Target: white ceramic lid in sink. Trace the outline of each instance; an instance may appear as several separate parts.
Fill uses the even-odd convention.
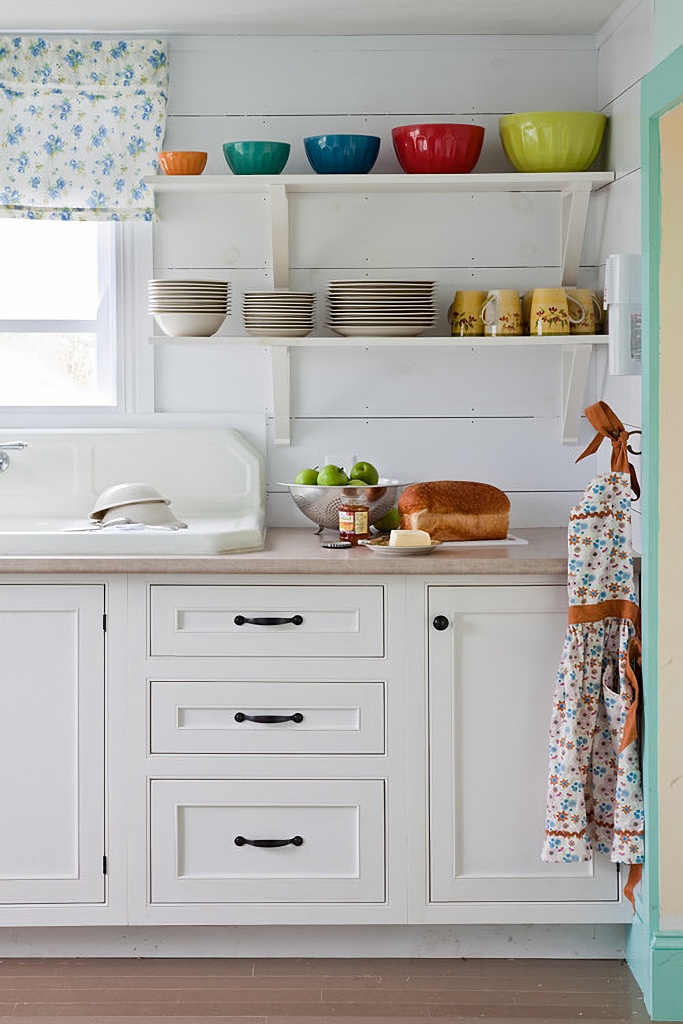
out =
[[[128,482],[111,486],[101,493],[89,515],[91,519],[100,520],[109,509],[144,502],[161,502],[167,505],[171,503],[158,490],[146,483]]]

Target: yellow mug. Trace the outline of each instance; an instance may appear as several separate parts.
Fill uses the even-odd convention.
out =
[[[559,287],[533,289],[530,312],[530,336],[566,335],[570,334],[572,324],[578,324],[583,320],[585,313],[583,306],[576,299],[568,297],[566,289]]]
[[[572,334],[587,334],[591,335],[601,333],[603,318],[603,310],[601,301],[595,293],[589,289],[573,288],[566,288],[568,299],[573,300],[583,308],[584,312],[583,318],[579,322],[570,324],[570,330]]]
[[[484,332],[484,326],[481,319],[481,311],[488,294],[486,290],[462,290],[456,292],[454,299],[448,311],[448,318],[451,328],[451,336],[460,337],[467,337],[482,336]]]
[[[481,318],[484,325],[484,332],[486,336],[518,336],[523,333],[522,318],[522,306],[520,296],[515,289],[498,289],[489,291],[481,313]]]

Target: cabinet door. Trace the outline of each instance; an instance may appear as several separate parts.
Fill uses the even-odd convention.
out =
[[[91,903],[104,901],[103,855],[104,851],[104,587],[95,585],[0,585],[0,707],[0,819],[3,825],[0,846],[0,904]]]
[[[567,621],[566,587],[560,586],[493,586],[489,587],[431,587],[429,599],[430,806],[431,901],[617,901],[618,878],[615,866],[601,855],[588,862],[549,865],[539,860],[543,840],[548,762],[548,734],[553,693]],[[436,615],[447,617],[448,627],[439,631],[433,624]]]

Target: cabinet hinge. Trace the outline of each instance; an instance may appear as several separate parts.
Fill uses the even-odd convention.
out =
[[[103,875],[107,875],[107,856],[103,854],[102,862]]]
[[[102,617],[102,625],[103,631],[107,632],[107,615],[105,612]]]

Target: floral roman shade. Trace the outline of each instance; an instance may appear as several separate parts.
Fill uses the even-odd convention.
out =
[[[53,219],[153,219],[153,197],[144,180],[147,175],[154,174],[164,133],[168,87],[168,62],[165,44],[155,39],[128,40],[29,36],[0,37],[0,215]]]

